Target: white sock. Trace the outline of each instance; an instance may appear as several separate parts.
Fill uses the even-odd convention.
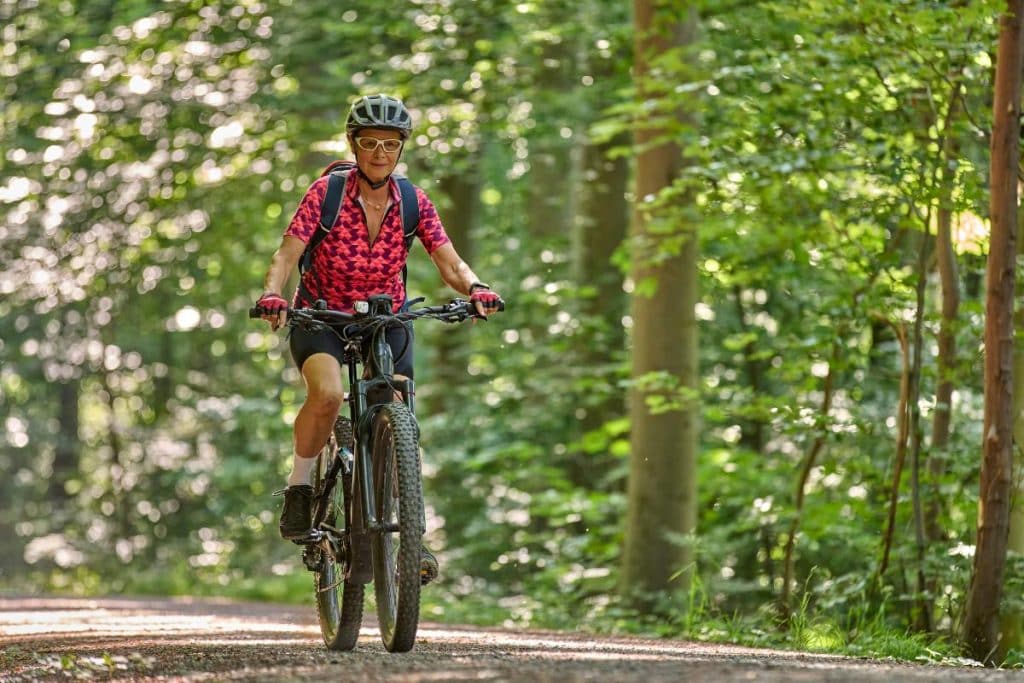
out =
[[[302,485],[312,485],[312,480],[311,475],[317,460],[315,456],[309,458],[301,457],[296,454],[293,457],[293,463],[292,470],[288,478],[287,482],[289,486]]]

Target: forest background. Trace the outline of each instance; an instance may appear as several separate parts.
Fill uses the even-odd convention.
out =
[[[654,50],[634,64],[640,10],[611,0],[328,2],[317,0],[0,0],[0,420],[0,571],[5,591],[197,594],[309,601],[312,584],[293,547],[276,538],[277,490],[287,470],[291,426],[303,391],[283,338],[247,318],[267,265],[300,196],[329,160],[346,156],[342,122],[354,96],[385,91],[405,98],[417,124],[403,169],[432,196],[460,253],[509,302],[506,312],[484,325],[418,328],[418,403],[424,443],[429,540],[444,566],[443,579],[426,593],[425,617],[438,620],[613,630],[938,659],[954,657],[970,579],[978,510],[983,400],[983,339],[993,76],[1001,2],[636,2],[653,17]],[[1020,663],[1023,526],[1015,518],[1002,594],[1005,662]],[[450,296],[418,245],[411,256],[411,291],[437,301]],[[656,192],[643,191],[644,154],[671,151]],[[652,448],[650,424],[670,427]]]

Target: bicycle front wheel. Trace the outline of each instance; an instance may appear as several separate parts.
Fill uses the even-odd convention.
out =
[[[387,651],[404,653],[413,647],[418,626],[420,587],[420,557],[424,523],[422,488],[417,431],[414,418],[404,403],[395,402],[381,408],[374,419],[372,448],[373,478],[377,517],[386,530],[374,535],[372,547],[376,603],[381,636]]]
[[[362,618],[364,597],[364,585],[346,580],[347,569],[351,552],[348,533],[339,538],[339,546],[330,554],[321,547],[319,569],[315,574],[316,599],[318,616],[322,634],[327,648],[331,650],[351,650],[356,647]],[[352,473],[343,471],[339,474],[330,498],[324,522],[327,526],[351,530],[351,504],[350,498]],[[319,455],[316,470],[316,491],[318,495],[324,490],[326,473],[335,453],[335,448],[352,448],[352,432],[351,423],[347,418],[339,417],[335,423],[333,443],[329,443]]]

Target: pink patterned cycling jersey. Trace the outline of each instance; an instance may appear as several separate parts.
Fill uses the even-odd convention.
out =
[[[303,288],[311,297],[325,299],[330,309],[352,312],[356,302],[375,294],[390,294],[397,312],[407,295],[402,280],[402,269],[409,254],[404,242],[400,206],[400,193],[395,179],[390,180],[391,204],[386,213],[376,240],[371,245],[364,210],[358,200],[359,184],[355,173],[349,173],[338,217],[333,227],[314,252],[311,267],[302,277]],[[285,233],[308,243],[319,226],[321,204],[327,189],[328,177],[324,175],[313,183],[301,201]],[[420,219],[416,234],[429,255],[450,241],[432,202],[420,188],[416,187]],[[293,306],[311,305],[297,289]]]

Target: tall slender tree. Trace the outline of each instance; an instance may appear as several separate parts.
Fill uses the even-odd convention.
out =
[[[952,237],[956,155],[958,146],[952,124],[957,115],[959,100],[962,96],[962,86],[956,85],[945,119],[942,153],[943,168],[939,186],[935,245],[936,267],[940,283],[941,316],[938,333],[937,380],[935,391],[935,408],[932,425],[931,452],[926,462],[928,484],[923,520],[927,543],[933,546],[942,542],[949,532],[941,525],[942,500],[938,487],[950,455],[950,439],[952,432],[952,403],[955,385],[954,380],[957,353],[956,332],[961,298],[957,259]],[[933,610],[939,581],[934,575],[928,577],[928,600]],[[919,627],[931,626],[930,611],[919,623]]]
[[[460,245],[461,255],[472,262],[473,252],[471,233],[474,223],[478,218],[479,183],[476,176],[458,165],[453,170],[441,178],[438,185],[445,201],[445,225],[447,233],[454,243]],[[436,385],[441,390],[429,392],[431,413],[440,413],[451,407],[452,399],[450,392],[445,389],[454,385],[465,368],[464,351],[466,344],[465,330],[454,330],[438,337],[435,346],[435,366],[437,374]]]
[[[580,341],[580,351],[588,368],[609,365],[616,361],[616,352],[623,347],[623,332],[621,322],[626,303],[622,288],[622,272],[612,264],[612,257],[626,235],[629,221],[628,203],[624,200],[629,166],[624,157],[611,157],[610,152],[623,143],[615,139],[604,143],[589,142],[583,150],[583,183],[580,190],[580,210],[573,229],[573,260],[575,281],[591,292],[581,300],[581,309],[592,328]],[[597,428],[606,420],[621,412],[622,401],[611,396],[589,406],[581,427],[586,431]]]
[[[665,110],[653,113],[649,107],[636,123],[635,141],[637,146],[633,235],[633,278],[637,287],[632,303],[634,387],[630,395],[631,443],[627,525],[622,578],[623,591],[640,598],[636,605],[649,608],[648,595],[686,586],[693,552],[683,538],[696,528],[696,487],[698,352],[695,306],[697,302],[697,231],[694,224],[679,216],[665,217],[666,207],[656,197],[675,182],[682,164],[681,149],[667,133],[685,113]],[[680,57],[684,46],[694,43],[697,17],[691,2],[671,8],[654,0],[635,0],[635,79],[640,103],[664,104],[670,96],[663,89],[665,53]],[[666,391],[672,395],[669,410],[652,410],[653,406],[663,403]]]
[[[605,137],[592,128],[595,121],[618,103],[618,94],[630,81],[628,48],[632,35],[615,28],[625,26],[626,8],[588,0],[576,8],[582,34],[592,39],[576,41],[579,68],[583,73],[581,95],[583,118],[586,123],[578,137],[583,139],[578,175],[574,193],[576,197],[571,243],[572,280],[577,284],[576,308],[581,324],[581,333],[573,336],[583,376],[576,384],[577,430],[580,445],[571,464],[574,481],[591,487],[619,463],[616,457],[593,457],[601,450],[610,456],[603,438],[594,438],[605,424],[622,416],[626,406],[625,396],[616,387],[616,379],[622,370],[626,337],[622,321],[628,311],[628,298],[623,290],[624,275],[614,256],[628,235],[631,207],[626,197],[631,179],[629,158],[620,152],[629,146],[632,137],[624,130]]]
[[[1024,554],[1024,483],[1021,479],[1021,468],[1024,463],[1019,445],[1024,443],[1024,348],[1016,344],[1013,353],[1013,411],[1014,419],[1013,434],[1017,447],[1014,452],[1013,471],[1012,505],[1009,523],[1008,552],[1019,556]],[[1020,650],[1024,648],[1024,612],[1019,608],[1006,609],[1004,605],[1000,615],[1000,628],[1001,638],[999,652],[1001,660],[1010,649]],[[1014,315],[1015,329],[1018,333],[1024,330],[1024,309],[1018,307]],[[1018,279],[1015,285],[1018,297],[1024,296],[1024,284]],[[1024,241],[1017,240],[1017,258],[1024,256]],[[1018,212],[1017,227],[1020,232],[1024,212]]]
[[[990,173],[991,188],[990,207],[991,232],[986,277],[985,367],[984,375],[985,403],[977,539],[973,570],[962,631],[963,645],[971,656],[986,663],[994,663],[999,640],[999,604],[1001,599],[1009,529],[1013,436],[1013,309],[1015,274],[1020,99],[1024,45],[1023,22],[1024,0],[1007,0],[1006,10],[1001,16],[994,91]]]

